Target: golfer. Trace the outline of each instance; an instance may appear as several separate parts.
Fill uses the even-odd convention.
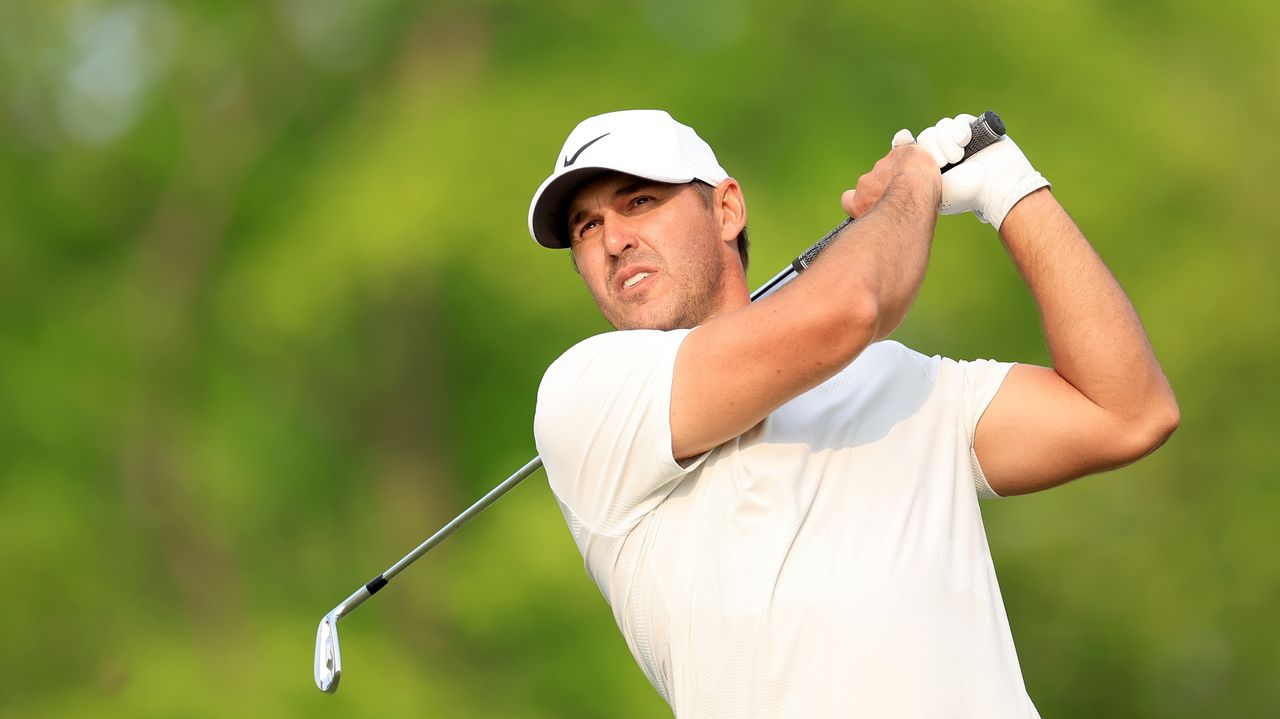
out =
[[[854,219],[805,273],[766,298],[752,304],[745,279],[747,209],[742,190],[696,133],[664,112],[640,109],[591,117],[574,128],[530,206],[529,231],[543,247],[566,248],[602,314],[617,330],[579,342],[548,367],[539,390],[535,422],[536,444],[573,537],[644,674],[681,719],[724,717],[1037,717],[1022,676],[980,516],[978,499],[1035,492],[1135,461],[1162,445],[1180,421],[1175,398],[1126,295],[1015,143],[1006,137],[943,176],[938,168],[961,158],[972,116],[944,119],[918,136],[899,131],[889,152],[840,199],[844,211]],[[922,283],[938,214],[970,212],[995,228],[1038,306],[1053,367],[922,355],[888,338],[903,321]]]

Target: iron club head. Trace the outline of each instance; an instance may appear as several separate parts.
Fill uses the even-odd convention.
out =
[[[318,628],[316,641],[314,667],[314,677],[317,687],[323,692],[332,693],[336,691],[341,675],[341,658],[337,633],[337,626],[338,618],[335,613],[331,612],[322,619]]]
[[[436,545],[542,466],[541,457],[535,457],[514,474],[496,487],[465,511],[452,520],[394,565],[358,589],[322,619],[317,632],[314,666],[314,676],[317,687],[323,692],[331,694],[335,692],[341,676],[341,658],[337,634],[337,622],[381,589],[404,568],[411,564]]]

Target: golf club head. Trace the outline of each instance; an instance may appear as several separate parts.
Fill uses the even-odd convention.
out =
[[[337,633],[337,625],[338,619],[333,612],[325,616],[320,622],[317,633],[315,652],[314,676],[317,687],[323,692],[332,693],[336,691],[341,675],[341,659]]]

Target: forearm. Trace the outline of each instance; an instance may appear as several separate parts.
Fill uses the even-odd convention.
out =
[[[1039,306],[1044,332],[1056,372],[1096,405],[1128,423],[1153,427],[1154,433],[1177,424],[1177,409],[1172,390],[1155,356],[1138,317],[1123,290],[1063,208],[1046,188],[1032,193],[1013,206],[1001,227],[1001,239]]]
[[[880,202],[843,231],[802,275],[764,299],[723,314],[691,331],[680,345],[673,374],[670,412],[673,457],[686,459],[747,431],[779,407],[836,374],[859,355],[891,321],[898,321],[917,292],[927,259],[937,205],[937,180],[926,175],[897,184],[891,180]],[[881,306],[891,306],[898,317],[882,316]]]
[[[875,206],[843,230],[806,275],[804,289],[811,294],[814,302],[828,304],[835,298],[849,298],[859,304],[858,310],[873,323],[871,342],[889,336],[901,323],[918,293],[923,280],[936,222],[937,191],[930,177],[919,178],[902,175],[889,184]]]

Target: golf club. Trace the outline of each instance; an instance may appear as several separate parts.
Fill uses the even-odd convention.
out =
[[[407,555],[349,596],[322,618],[317,631],[314,665],[314,679],[318,688],[327,693],[335,693],[341,676],[342,669],[337,630],[338,621],[380,590],[396,575],[477,515],[542,466],[541,458],[537,456],[432,535]],[[753,302],[766,297],[809,267],[812,262],[853,219],[847,218],[750,295]],[[1005,135],[1005,126],[994,111],[988,110],[971,123],[972,136],[961,161],[944,166],[941,171],[946,172]]]

